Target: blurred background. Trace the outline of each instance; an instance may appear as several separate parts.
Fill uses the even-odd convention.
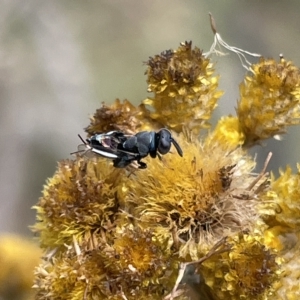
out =
[[[213,35],[210,27],[208,13],[212,13],[216,21],[218,30],[226,42],[237,47],[278,59],[279,53],[283,53],[285,58],[300,66],[300,0],[277,0],[225,0],[187,0],[134,0],[92,0],[86,1],[72,0],[27,0],[0,0],[0,7],[0,189],[0,233],[15,233],[27,236],[33,235],[27,227],[35,222],[35,212],[30,208],[37,202],[47,178],[54,174],[58,160],[70,158],[69,153],[76,150],[79,143],[77,133],[84,135],[83,128],[89,124],[89,118],[103,102],[110,103],[117,98],[129,100],[136,104],[148,96],[144,63],[149,57],[171,48],[176,49],[181,41],[190,40],[201,49],[208,52],[213,40]],[[220,115],[235,114],[235,104],[239,96],[238,86],[246,73],[236,55],[230,54],[222,57],[215,57],[217,73],[221,75],[220,88],[225,92],[214,115],[214,124]],[[260,167],[270,150],[274,153],[268,169],[278,173],[278,167],[290,164],[294,169],[299,160],[299,127],[290,128],[283,142],[269,140],[261,147],[256,147],[252,152],[256,157]]]

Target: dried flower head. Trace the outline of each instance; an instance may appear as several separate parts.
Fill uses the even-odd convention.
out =
[[[272,222],[278,223],[283,226],[286,226],[292,228],[299,228],[300,224],[300,209],[299,205],[300,193],[300,166],[298,163],[298,173],[293,175],[290,167],[286,167],[286,171],[280,171],[280,176],[278,179],[272,178],[272,183],[271,187],[272,191],[276,193],[276,204],[280,207],[279,212],[275,216],[275,220]]]
[[[203,264],[202,271],[205,276],[208,283],[210,283],[214,291],[217,295],[219,299],[265,299],[275,291],[270,287],[278,280],[279,270],[279,264],[276,260],[276,254],[264,246],[264,242],[261,236],[253,234],[242,233],[240,233],[227,240],[232,246],[231,250],[223,253],[208,260]]]
[[[256,209],[255,193],[250,195],[248,188],[255,178],[251,173],[255,163],[239,149],[233,152],[226,152],[215,143],[205,147],[197,142],[189,144],[180,136],[178,140],[182,147],[185,154],[183,159],[175,155],[170,155],[161,162],[157,160],[149,164],[148,171],[139,174],[135,177],[130,177],[125,181],[128,191],[125,199],[126,209],[138,217],[140,222],[148,227],[158,231],[162,234],[168,235],[172,234],[173,244],[178,247],[181,256],[186,257],[190,256],[195,258],[203,252],[199,249],[207,249],[207,244],[211,244],[230,233],[237,232],[241,230],[250,230],[257,218]],[[247,201],[241,199],[247,193]],[[257,186],[262,183],[258,182]]]
[[[268,202],[271,200],[275,209],[273,210],[263,210],[268,212],[264,215],[264,219],[269,227],[265,230],[264,235],[265,244],[274,249],[281,255],[282,259],[281,271],[284,276],[280,276],[278,281],[274,285],[275,294],[273,299],[288,299],[295,300],[299,298],[300,290],[299,281],[298,279],[300,275],[299,268],[299,253],[300,249],[299,220],[300,217],[299,202],[300,197],[299,192],[300,186],[299,173],[300,167],[298,164],[298,173],[293,175],[291,168],[287,167],[285,171],[281,170],[278,180],[273,175],[271,181],[270,190],[262,197],[264,206],[268,207]]]
[[[106,160],[86,160],[77,156],[76,160],[68,160],[60,162],[57,170],[53,177],[49,180],[37,205],[34,207],[37,211],[37,219],[40,221],[32,228],[40,234],[41,245],[46,248],[49,247],[55,247],[72,242],[74,236],[81,241],[87,232],[98,230],[108,230],[114,221],[116,212],[118,212],[118,203],[115,195],[119,178],[123,175],[123,170],[114,170]]]
[[[86,128],[86,132],[91,136],[97,133],[107,132],[115,130],[118,130],[129,133],[133,133],[142,130],[146,130],[150,126],[147,123],[147,116],[148,112],[143,105],[136,107],[127,100],[125,100],[122,102],[117,98],[114,103],[110,106],[103,103],[101,108],[97,109],[95,114],[91,118],[91,124]]]
[[[250,146],[260,141],[286,132],[287,126],[300,124],[300,74],[299,69],[290,62],[281,59],[279,63],[272,59],[267,59],[261,58],[259,63],[252,65],[252,75],[246,77],[244,82],[240,86],[240,99],[238,102],[237,113],[242,130],[246,137],[245,145]]]
[[[300,278],[300,263],[299,259],[300,243],[300,237],[299,232],[294,236],[295,242],[292,247],[288,247],[289,250],[285,249],[283,257],[283,262],[281,267],[282,275],[277,282],[274,283],[274,288],[276,292],[273,297],[273,299],[284,299],[295,300],[299,299],[300,291],[299,276]]]
[[[128,299],[149,299],[149,292],[152,296],[152,299],[162,299],[166,289],[171,289],[172,280],[169,279],[176,276],[175,272],[177,265],[178,256],[169,251],[166,242],[164,246],[156,240],[150,230],[147,230],[123,228],[124,229],[114,231],[114,235],[111,241],[104,240],[99,233],[93,233],[93,240],[96,242],[92,248],[86,249],[86,242],[77,245],[70,246],[64,251],[56,255],[55,261],[47,263],[38,267],[36,271],[36,287],[38,287],[37,299],[52,299],[58,296],[62,299],[122,299],[122,293],[126,294]]]
[[[219,98],[223,92],[217,91],[218,81],[218,77],[213,76],[213,66],[209,59],[204,57],[201,50],[196,47],[193,50],[191,42],[185,42],[175,51],[169,50],[150,58],[147,63],[148,67],[146,74],[148,78],[148,91],[154,93],[154,97],[144,100],[143,103],[152,107],[154,111],[150,113],[150,117],[154,120],[158,122],[164,127],[168,127],[178,132],[182,132],[182,126],[185,126],[192,130],[198,131],[199,129],[208,125],[207,120],[209,120]]]

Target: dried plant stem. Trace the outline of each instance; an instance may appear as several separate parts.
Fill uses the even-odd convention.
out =
[[[214,255],[229,251],[231,248],[230,244],[226,246],[228,247],[222,248],[220,250],[220,247],[226,244],[227,237],[224,237],[219,241],[211,248],[209,252],[200,259],[196,261],[187,262],[183,263],[180,264],[178,278],[177,276],[176,282],[172,291],[172,292],[165,297],[164,300],[172,300],[176,297],[180,295],[182,291],[177,290],[179,285],[182,280],[186,270],[187,266],[194,264],[200,264]]]
[[[270,160],[272,156],[272,152],[269,152],[269,153],[265,161],[264,166],[261,172],[260,173],[255,179],[249,186],[247,189],[249,191],[253,190],[252,189],[257,183],[260,179],[266,175],[266,169]]]

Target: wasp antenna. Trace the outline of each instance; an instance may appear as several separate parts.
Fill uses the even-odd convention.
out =
[[[78,136],[82,142],[86,145],[86,141],[82,138],[80,134],[78,134]]]
[[[178,154],[182,157],[183,156],[183,152],[181,148],[177,142],[173,137],[172,140],[171,140],[176,149]]]

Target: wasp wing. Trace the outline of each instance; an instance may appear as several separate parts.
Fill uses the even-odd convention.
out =
[[[81,154],[87,157],[92,157],[96,155],[99,155],[106,158],[114,160],[118,159],[123,160],[134,160],[140,154],[138,153],[127,149],[123,147],[123,144],[133,136],[124,135],[124,133],[117,131],[111,131],[111,132],[100,134],[96,134],[89,139],[86,140],[86,142],[82,139],[80,135],[79,136],[81,140],[82,140],[84,144],[80,144],[77,151],[70,154]]]
[[[110,149],[106,149],[104,146],[104,149],[99,149],[99,147],[95,148],[91,148],[91,152],[95,153],[104,157],[111,159],[115,159],[119,157],[117,153],[114,152],[116,151],[111,151]]]
[[[91,147],[88,146],[90,145],[84,144],[80,144],[79,146],[78,144],[77,151],[70,153],[72,155],[76,154],[84,156],[88,156],[88,153],[91,152]]]
[[[136,150],[135,150],[130,147],[127,147],[127,143],[136,138],[135,136],[129,135],[125,135],[124,133],[117,131],[113,131],[106,134],[104,134],[99,138],[96,140],[100,143],[96,145],[93,145],[93,148],[101,151],[106,152],[106,154],[102,153],[98,153],[104,156],[113,158],[114,155],[117,155],[118,158],[124,157],[125,154],[129,160],[129,157],[134,158],[140,155],[139,154]],[[97,153],[97,152],[98,151],[94,150],[93,151]]]

